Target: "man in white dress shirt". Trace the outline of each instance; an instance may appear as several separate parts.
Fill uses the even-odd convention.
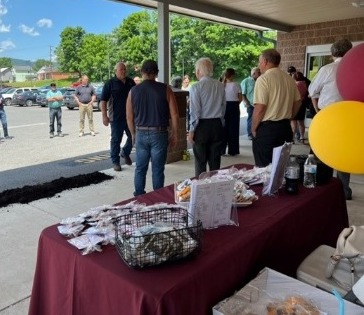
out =
[[[312,81],[309,87],[309,93],[312,99],[312,102],[317,112],[327,106],[333,103],[342,101],[343,100],[338,90],[336,80],[336,75],[339,64],[342,58],[352,47],[352,43],[346,39],[342,39],[335,42],[331,47],[331,54],[334,61],[333,62],[322,67]],[[349,186],[350,178],[350,174],[348,173],[337,171],[337,176],[342,182],[344,189],[346,200],[352,200],[352,191]],[[330,128],[335,128],[335,126],[327,126]]]

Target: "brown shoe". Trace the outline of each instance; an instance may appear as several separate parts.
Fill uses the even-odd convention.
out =
[[[121,171],[121,167],[120,164],[114,164],[113,168],[115,169],[113,170],[118,172]]]
[[[124,159],[126,165],[132,165],[132,161],[130,157],[131,156],[125,156]]]

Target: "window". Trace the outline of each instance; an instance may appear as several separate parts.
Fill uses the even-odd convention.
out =
[[[321,67],[333,61],[331,55],[330,49],[332,44],[328,44],[326,45],[315,45],[306,47],[305,66],[305,76],[311,80],[314,79],[313,78]],[[357,45],[364,42],[353,42],[353,46]]]

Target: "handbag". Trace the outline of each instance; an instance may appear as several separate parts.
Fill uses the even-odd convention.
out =
[[[347,291],[350,291],[352,287],[364,274],[364,226],[350,226],[349,228],[345,228],[340,234],[337,241],[337,245],[334,253],[329,260],[326,271],[326,277],[333,280],[341,287]]]

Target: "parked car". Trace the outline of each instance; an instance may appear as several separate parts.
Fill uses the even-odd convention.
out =
[[[41,93],[38,90],[34,89],[30,90],[32,91],[25,91],[21,93],[15,93],[12,99],[11,103],[12,105],[27,106],[31,106],[38,103],[36,101],[37,96]]]
[[[36,103],[42,107],[46,107],[48,105],[47,96],[46,98],[47,92],[45,91],[41,92],[37,95],[36,99]]]
[[[14,95],[24,93],[22,92],[29,91],[38,91],[38,89],[37,88],[25,87],[23,88],[13,88],[8,91],[7,92],[2,94],[5,102],[5,105],[8,106],[12,104],[12,100]]]
[[[76,91],[76,89],[70,88],[68,88],[66,92],[63,94],[63,98],[64,106],[66,106],[68,109],[73,110],[74,108],[78,108],[78,105],[74,98],[74,95]],[[93,109],[96,110],[100,110],[99,105],[99,103],[97,91],[96,92],[96,100],[93,105]],[[99,92],[100,94],[98,95],[101,95],[101,91]]]
[[[0,94],[1,94],[5,93],[9,91],[14,87],[5,87],[0,90]]]
[[[64,93],[63,95],[63,99],[64,107],[65,105],[68,109],[72,110],[76,107],[78,107],[78,105],[75,100],[74,97],[75,92],[76,90],[72,88],[68,88]]]
[[[101,95],[103,87],[104,86],[99,86],[94,90],[96,91],[96,95],[97,109],[100,110],[101,110],[100,103],[101,99]]]

